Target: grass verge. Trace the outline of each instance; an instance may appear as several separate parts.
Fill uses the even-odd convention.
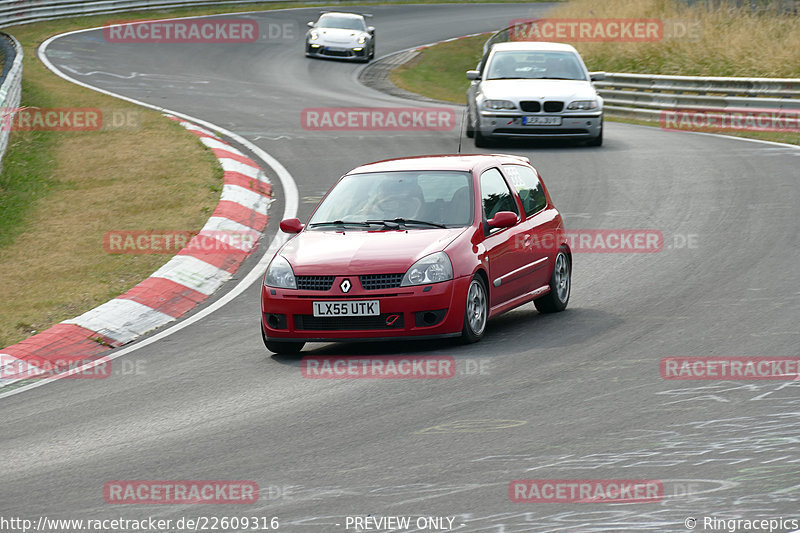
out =
[[[74,85],[54,76],[37,60],[36,49],[47,37],[65,32],[124,21],[321,6],[325,3],[272,2],[259,4],[209,6],[141,11],[62,19],[4,28],[21,42],[25,53],[22,106],[47,108],[70,107],[100,108],[104,113],[119,113],[136,118],[124,128],[86,132],[13,131],[0,178],[0,347],[10,345],[67,318],[71,318],[128,290],[168,260],[170,255],[108,255],[102,246],[105,231],[132,229],[171,229],[196,231],[201,228],[218,201],[223,175],[211,153],[192,135],[156,113]],[[394,0],[394,4],[463,2],[463,0]],[[355,2],[341,5],[378,5],[383,2]]]
[[[580,52],[589,69],[595,71],[716,76],[779,77],[800,78],[800,63],[792,58],[800,47],[800,18],[768,9],[754,11],[747,8],[734,8],[715,3],[716,8],[708,8],[706,4],[690,6],[668,0],[643,0],[636,2],[615,0],[599,3],[593,0],[573,0],[567,4],[554,8],[547,18],[657,18],[693,22],[698,40],[676,39],[660,42],[626,43],[572,43]],[[464,104],[469,83],[463,74],[478,63],[486,36],[478,36],[444,43],[425,49],[411,61],[393,70],[390,75],[392,82],[400,88],[435,99]],[[721,131],[725,134],[800,145],[800,132],[735,132]],[[624,122],[653,125],[647,122],[607,117]]]

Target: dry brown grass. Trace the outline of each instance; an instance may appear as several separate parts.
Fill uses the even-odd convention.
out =
[[[46,107],[94,107],[133,113],[138,120],[125,128],[87,132],[52,133],[45,136],[22,132],[12,133],[15,154],[23,154],[28,150],[42,150],[38,166],[31,165],[29,178],[47,182],[46,192],[38,196],[26,212],[24,223],[11,242],[0,249],[0,348],[9,345],[65,319],[71,318],[124,292],[146,277],[169,259],[169,255],[109,255],[103,249],[103,234],[114,229],[165,229],[200,230],[217,203],[222,185],[222,172],[213,156],[194,135],[159,114],[71,84],[51,74],[36,59],[35,48],[49,32],[32,24],[12,31],[25,47],[24,104]],[[24,167],[30,163],[23,156],[7,163]]]
[[[573,0],[567,4],[556,7],[547,17],[556,18],[655,18],[667,21],[676,20],[699,23],[699,39],[674,38],[652,43],[574,43],[590,69],[612,72],[627,72],[715,76],[775,77],[800,77],[800,16],[781,13],[779,9],[770,8],[754,11],[749,8],[735,8],[715,1],[710,8],[705,2],[692,7],[674,0]]]

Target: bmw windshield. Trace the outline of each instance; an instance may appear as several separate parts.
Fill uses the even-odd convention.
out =
[[[508,79],[551,79],[586,80],[586,75],[576,55],[570,52],[554,51],[497,51],[490,61],[487,80]]]

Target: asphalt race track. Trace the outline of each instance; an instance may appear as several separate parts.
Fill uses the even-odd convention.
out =
[[[664,249],[656,253],[575,253],[571,306],[565,313],[544,316],[528,305],[492,321],[484,340],[468,347],[448,341],[382,344],[307,344],[302,355],[405,354],[454,356],[458,373],[445,380],[314,380],[301,377],[299,358],[273,357],[264,349],[259,332],[259,283],[202,321],[114,361],[140,371],[98,380],[65,379],[1,399],[2,484],[0,507],[3,515],[60,518],[278,516],[281,532],[346,532],[346,516],[454,516],[453,530],[490,532],[545,531],[686,531],[686,518],[705,518],[800,518],[800,381],[667,381],[659,373],[659,359],[671,356],[800,356],[800,231],[798,173],[800,150],[789,147],[607,122],[604,147],[517,143],[493,150],[530,156],[571,229],[654,229],[664,233]],[[361,65],[303,57],[302,30],[319,8],[249,14],[261,23],[292,23],[297,34],[249,44],[108,44],[98,30],[58,38],[48,49],[48,58],[65,73],[85,83],[212,122],[244,136],[279,160],[292,173],[300,192],[299,218],[306,219],[318,199],[341,174],[358,164],[391,157],[455,152],[458,132],[324,132],[302,129],[299,118],[304,107],[426,106],[363,88],[356,80]],[[545,4],[373,6],[378,57],[412,46],[501,27],[511,19],[544,13]],[[260,501],[251,505],[114,505],[104,502],[103,486],[112,480],[253,480],[261,487]],[[518,479],[631,479],[663,481],[664,497],[656,503],[515,503],[508,496],[509,482]],[[284,196],[273,175],[278,200],[271,207],[269,239],[276,233]],[[476,151],[465,138],[465,151]]]

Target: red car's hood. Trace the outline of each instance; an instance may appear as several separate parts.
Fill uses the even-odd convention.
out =
[[[403,273],[420,258],[443,249],[468,228],[420,229],[385,231],[322,231],[318,230],[304,231],[288,242],[280,252],[291,264],[296,275],[350,275],[374,273]]]

